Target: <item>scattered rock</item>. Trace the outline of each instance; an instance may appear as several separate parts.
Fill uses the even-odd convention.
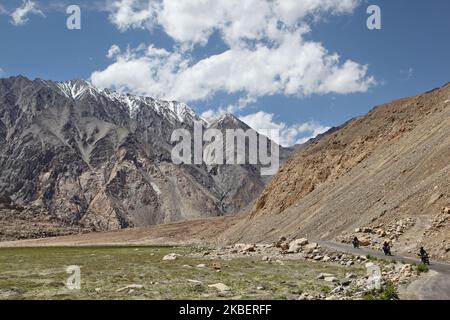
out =
[[[222,283],[216,283],[218,284],[209,285],[210,288],[214,288],[218,290],[220,292],[227,292],[231,290],[231,288]]]
[[[258,286],[255,288],[260,291],[266,290],[267,289],[266,286],[262,285]]]
[[[252,244],[236,244],[234,248],[242,252],[254,252],[256,248],[256,245]]]
[[[277,248],[281,248],[284,243],[286,243],[287,240],[286,237],[280,237],[280,239],[273,245]]]
[[[187,281],[193,284],[199,285],[203,284],[201,281],[189,279]]]
[[[116,292],[117,293],[123,292],[128,290],[129,293],[131,293],[137,290],[140,290],[144,288],[144,286],[142,285],[137,284],[133,284],[122,288],[117,289]]]
[[[164,256],[162,260],[165,261],[173,261],[177,259],[177,258],[181,256],[181,255],[173,253],[169,254],[165,256]]]
[[[289,244],[289,248],[287,252],[290,253],[297,253],[302,250],[303,246],[304,246],[308,244],[308,240],[305,238],[301,238],[303,239],[298,239],[293,241],[290,243]]]
[[[305,245],[303,249],[304,249],[305,252],[310,253],[317,249],[318,245],[317,243],[311,243],[306,245]]]
[[[315,256],[314,256],[313,260],[318,261],[322,260],[323,258],[323,256],[319,255]]]
[[[280,247],[283,253],[284,252],[285,252],[289,250],[289,244],[287,243],[282,243],[280,246]]]
[[[339,279],[333,276],[327,276],[329,277],[325,277],[323,280],[326,282],[335,283],[339,282]]]
[[[334,276],[335,275],[326,273],[322,273],[318,275],[317,279],[320,280],[324,280],[325,278],[334,277]]]

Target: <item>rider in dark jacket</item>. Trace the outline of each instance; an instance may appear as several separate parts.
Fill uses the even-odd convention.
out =
[[[421,258],[423,256],[428,256],[428,254],[426,250],[425,250],[423,246],[420,248],[420,254]]]
[[[383,246],[383,250],[385,254],[386,255],[390,255],[388,256],[392,255],[391,253],[391,249],[390,245],[387,241],[385,242],[384,242]]]
[[[429,255],[427,251],[422,247],[420,249],[419,255],[423,264],[430,265]]]
[[[360,241],[359,240],[357,237],[355,237],[352,242],[355,249],[358,249],[360,245]]]

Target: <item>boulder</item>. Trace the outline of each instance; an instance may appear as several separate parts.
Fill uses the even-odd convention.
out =
[[[304,249],[305,252],[310,253],[317,249],[318,245],[317,243],[311,243],[306,245],[305,245],[303,249]]]
[[[308,244],[308,240],[305,238],[301,238],[303,239],[298,239],[293,241],[289,243],[289,246],[288,253],[297,253],[302,250],[303,246],[307,245]]]
[[[320,273],[317,278],[319,280],[323,280],[328,277],[334,277],[334,275],[333,274],[325,273]]]
[[[284,252],[288,251],[289,249],[289,244],[287,243],[282,243],[280,246],[281,250]]]
[[[214,288],[218,290],[220,292],[227,292],[231,290],[231,288],[222,283],[216,283],[218,284],[209,285],[210,288]]]
[[[323,280],[326,282],[335,283],[339,282],[339,279],[333,276],[329,276],[331,277],[325,277]]]
[[[162,260],[165,261],[173,261],[177,259],[177,258],[181,256],[178,254],[172,253],[170,254],[169,254],[165,256],[164,256]]]
[[[284,237],[280,237],[280,239],[276,242],[274,243],[274,247],[279,248],[281,248],[282,244],[286,243],[287,239]]]

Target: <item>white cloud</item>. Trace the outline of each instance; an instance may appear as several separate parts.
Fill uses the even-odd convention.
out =
[[[2,68],[0,68],[0,77],[2,77],[6,74]]]
[[[30,0],[23,0],[22,5],[16,9],[11,13],[11,18],[12,18],[11,22],[13,25],[20,26],[25,24],[28,20],[28,15],[32,14],[37,15],[44,17],[45,17],[44,13],[39,9],[38,8],[37,3]]]
[[[113,45],[112,45],[108,52],[106,57],[110,59],[114,58],[115,57],[121,53],[121,50],[119,46],[115,44]]]
[[[162,0],[116,0],[111,3],[109,7],[111,21],[121,30],[138,27],[151,27],[156,23],[162,26],[168,35],[178,42],[188,42],[196,44],[206,44],[210,35],[216,30],[222,33],[229,44],[241,39],[260,39],[267,36],[278,22],[294,28],[300,20],[312,15],[316,19],[325,13],[338,14],[351,13],[362,0],[229,0],[225,1],[209,0],[184,1]]]
[[[260,97],[273,95],[302,96],[331,93],[346,94],[366,91],[375,84],[374,78],[368,75],[368,66],[349,60],[343,61],[337,53],[330,53],[321,43],[306,39],[305,35],[310,35],[310,20],[316,21],[326,15],[351,14],[361,0],[229,0],[225,1],[205,0],[189,1],[151,0],[115,0],[109,6],[110,20],[122,31],[132,28],[152,28],[157,26],[173,39],[175,44],[172,50],[160,49],[150,45],[142,45],[137,48],[122,51],[116,46],[111,47],[107,56],[115,60],[106,69],[95,71],[90,78],[96,86],[129,91],[139,94],[188,102],[206,100],[221,92],[235,95],[241,100],[230,106],[209,112],[211,116],[243,109],[246,105],[243,100],[255,101]],[[220,36],[227,48],[222,53],[208,56],[198,61],[192,58],[196,48],[207,44],[211,36],[216,31]]]
[[[156,2],[154,1],[125,0],[119,0],[111,3],[108,9],[111,12],[109,18],[110,20],[119,30],[124,31],[131,28],[136,29],[150,29],[153,25],[153,19],[155,16],[155,8]]]
[[[375,82],[372,77],[367,77],[367,67],[349,60],[341,63],[338,55],[329,53],[321,44],[303,40],[301,32],[286,33],[277,46],[269,47],[259,43],[255,48],[243,47],[234,47],[222,53],[194,62],[188,54],[178,51],[170,52],[150,46],[146,48],[140,47],[122,54],[117,54],[114,62],[104,70],[94,72],[91,77],[94,84],[101,87],[110,87],[129,90],[136,93],[155,96],[161,98],[189,101],[205,100],[218,92],[241,93],[254,98],[277,94],[293,96],[306,96],[314,94],[366,92]]]
[[[289,125],[283,122],[276,122],[274,119],[274,114],[261,111],[256,113],[240,117],[241,122],[242,121],[257,131],[264,132],[268,130],[279,130],[279,140],[276,142],[285,147],[304,143],[313,138],[331,129],[322,125],[314,121]]]

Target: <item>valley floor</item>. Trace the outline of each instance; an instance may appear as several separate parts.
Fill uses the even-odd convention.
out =
[[[0,248],[0,299],[88,299],[92,300],[113,299],[189,299],[194,300],[225,299],[316,300],[385,299],[399,298],[404,299],[450,299],[450,267],[444,264],[436,266],[440,272],[433,271],[420,275],[414,261],[406,261],[401,257],[389,261],[369,250],[354,252],[344,245],[325,243],[319,245],[312,243],[302,247],[297,253],[286,254],[274,245],[242,245],[208,248],[197,246],[174,247],[130,246],[91,247],[87,246],[71,247],[20,247]],[[379,266],[382,272],[383,286],[381,290],[371,290],[367,276],[368,264]],[[78,266],[80,270],[81,288],[77,290],[69,290],[66,283],[70,276],[67,272],[68,266]],[[307,247],[311,245],[317,249],[308,251]]]
[[[161,247],[95,247],[79,248],[18,248],[0,249],[0,299],[297,299],[301,296],[315,298],[324,298],[335,288],[335,284],[317,279],[320,273],[334,274],[336,278],[344,279],[347,273],[352,272],[358,277],[366,274],[362,266],[348,267],[332,264],[320,264],[296,260],[269,263],[255,257],[244,257],[227,260],[213,261],[207,256],[203,256],[199,248]],[[77,264],[81,269],[81,290],[70,290],[66,288],[66,281],[69,276],[66,272],[66,267]],[[170,254],[180,255],[174,260],[164,261],[163,257]]]
[[[401,256],[388,259],[378,252],[368,249],[355,250],[348,245],[332,242],[322,242],[312,251],[303,247],[295,254],[285,254],[278,247],[271,245],[248,245],[227,246],[222,238],[223,231],[240,222],[240,217],[215,218],[175,224],[102,233],[92,233],[71,236],[9,242],[0,242],[0,299],[203,299],[384,299],[398,291],[400,299],[450,299],[450,265],[434,262],[429,273],[417,274],[417,260]],[[384,274],[383,279],[396,284],[388,293],[383,291],[372,293],[367,288],[367,263],[371,262],[382,267]],[[68,290],[65,285],[68,277],[66,268],[72,265],[81,266],[81,290]],[[175,260],[163,260],[167,256]]]

